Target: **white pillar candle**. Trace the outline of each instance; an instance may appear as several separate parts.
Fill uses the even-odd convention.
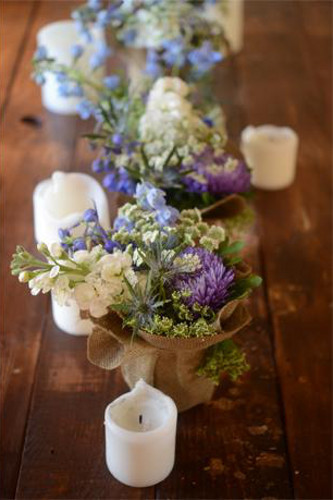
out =
[[[43,242],[48,245],[59,241],[58,231],[60,228],[66,229],[74,225],[82,218],[82,214],[86,209],[96,207],[100,222],[103,227],[108,228],[110,223],[108,202],[104,191],[100,184],[92,177],[86,174],[78,173],[66,173],[59,171],[55,171],[50,179],[45,180],[38,184],[34,191],[33,197],[35,237],[37,242]],[[77,230],[77,236],[81,236]]]
[[[295,178],[298,146],[299,141],[298,136],[295,131],[288,127],[279,127],[271,125],[264,125],[256,127],[249,126],[244,129],[241,136],[241,150],[249,167],[253,169],[252,176],[252,184],[256,187],[269,190],[276,190],[285,188],[291,185]]]
[[[79,173],[67,173],[56,171],[51,178],[43,181],[36,186],[33,196],[35,237],[37,241],[45,243],[49,246],[55,242],[59,242],[58,232],[60,228],[65,229],[69,228],[81,220],[82,214],[86,209],[96,207],[101,225],[106,228],[110,227],[109,208],[106,196],[100,184],[91,176]],[[61,306],[52,298],[52,306],[53,318],[57,326],[66,333],[77,335],[89,335],[92,330],[92,323],[88,320],[81,320],[79,309],[74,300],[67,306]],[[83,227],[74,230],[76,236],[82,236]]]
[[[91,29],[93,40],[90,44],[81,38],[77,30],[74,21],[68,20],[64,20],[46,25],[37,33],[37,42],[39,46],[44,46],[47,51],[48,57],[54,58],[58,63],[68,65],[72,64],[71,47],[76,44],[80,44],[84,49],[84,53],[78,60],[76,64],[76,68],[88,75],[91,71],[89,64],[89,60],[91,56],[96,50],[96,43],[104,41],[104,33],[102,29],[94,27]],[[51,112],[67,115],[73,115],[77,114],[76,108],[82,98],[76,97],[60,97],[58,90],[59,84],[53,74],[49,73],[46,76],[46,82],[41,88],[43,106]],[[98,81],[103,77],[104,70],[100,68],[93,73],[92,78]]]
[[[52,309],[53,319],[58,328],[67,333],[73,335],[79,336],[88,335],[92,333],[93,325],[91,321],[87,319],[81,319],[80,315],[80,311],[78,306],[74,300],[71,300],[68,305],[61,306],[57,303],[52,294]]]
[[[173,400],[158,390],[147,384],[141,379],[136,384],[132,391],[123,395],[107,406],[105,413],[106,461],[109,470],[114,477],[126,485],[136,487],[146,487],[159,483],[169,475],[174,465],[177,417],[177,409]]]
[[[231,52],[236,53],[241,51],[243,47],[244,35],[244,0],[228,0],[224,1],[219,1],[216,3],[206,4],[204,12],[204,17],[221,25],[223,29],[225,38],[229,41]]]

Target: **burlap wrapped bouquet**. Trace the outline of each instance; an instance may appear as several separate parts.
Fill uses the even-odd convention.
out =
[[[180,412],[197,405],[208,401],[212,398],[215,386],[211,380],[196,373],[208,348],[231,337],[251,321],[251,317],[243,301],[239,300],[233,300],[223,306],[216,316],[216,334],[200,338],[173,338],[150,334],[141,330],[138,335],[133,338],[132,330],[122,327],[122,320],[116,313],[111,313],[99,319],[91,318],[95,326],[92,333],[88,339],[88,359],[94,364],[104,369],[111,370],[120,366],[125,381],[131,389],[141,377],[148,383],[156,387],[173,398]],[[250,274],[250,269],[244,264],[236,270],[238,275],[244,277]]]

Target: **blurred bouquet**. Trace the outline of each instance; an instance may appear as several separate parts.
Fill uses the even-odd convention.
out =
[[[90,0],[73,12],[72,16],[76,23],[80,33],[87,37],[91,37],[91,27],[110,28],[111,33],[115,35],[117,40],[124,46],[139,49],[146,49],[145,73],[154,79],[167,74],[181,74],[187,81],[199,79],[208,74],[216,64],[222,60],[223,40],[223,30],[220,23],[205,15],[206,4],[210,4],[211,0],[178,1],[174,0],[125,0],[121,1],[97,0]]]

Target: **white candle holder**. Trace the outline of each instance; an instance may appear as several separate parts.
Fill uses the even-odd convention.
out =
[[[177,417],[177,409],[173,400],[158,390],[147,384],[141,379],[130,392],[124,394],[107,406],[105,414],[106,460],[109,471],[117,479],[128,486],[139,487],[146,487],[154,485],[165,479],[170,473],[174,465]]]
[[[295,177],[299,139],[295,131],[288,127],[279,127],[271,125],[262,125],[257,127],[249,126],[244,129],[241,135],[241,150],[249,167],[253,169],[252,178],[252,183],[255,187],[268,190],[275,190],[287,188],[293,183]]]
[[[92,332],[93,326],[92,322],[87,319],[81,319],[80,314],[80,310],[78,306],[74,300],[70,301],[69,305],[60,306],[57,302],[52,295],[52,309],[53,319],[57,327],[61,330],[68,334],[79,336],[83,336],[88,335]]]
[[[37,44],[46,48],[48,56],[55,59],[59,63],[67,65],[71,65],[72,59],[70,50],[73,45],[78,44],[82,45],[84,49],[84,53],[78,60],[76,64],[76,68],[86,74],[90,74],[89,59],[96,50],[96,42],[104,42],[105,38],[103,29],[94,27],[91,30],[93,40],[90,44],[81,38],[77,30],[74,21],[68,20],[63,20],[46,25],[37,34]],[[63,97],[59,95],[58,88],[59,84],[56,80],[55,75],[50,72],[45,75],[46,81],[41,88],[43,106],[48,110],[55,113],[66,115],[77,115],[77,106],[82,99],[79,97]],[[100,81],[104,75],[104,69],[100,68],[94,72],[93,77],[96,81]]]
[[[59,237],[58,232],[60,228],[66,229],[74,225],[82,218],[82,214],[86,209],[96,207],[101,225],[106,228],[110,227],[110,222],[108,202],[104,191],[100,184],[92,177],[86,174],[78,173],[68,173],[57,171],[53,173],[52,177],[41,182],[36,186],[33,196],[35,237],[36,241],[46,243],[48,246],[55,242],[59,242]],[[77,231],[76,237],[82,235]]]

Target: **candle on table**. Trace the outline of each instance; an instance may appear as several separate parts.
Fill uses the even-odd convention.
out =
[[[177,409],[173,400],[158,390],[147,384],[141,379],[130,392],[124,394],[107,406],[105,413],[106,461],[109,470],[114,477],[124,484],[135,487],[144,487],[151,486],[165,479],[170,473],[174,465],[177,417]]]
[[[236,53],[240,52],[243,48],[244,30],[244,0],[226,0],[225,2],[207,3],[204,10],[204,15],[207,19],[219,23],[223,29],[225,37],[229,43],[231,52]]]
[[[244,129],[241,136],[241,149],[250,168],[253,168],[252,179],[252,184],[256,187],[269,190],[276,190],[285,188],[290,186],[294,180],[296,172],[297,155],[299,139],[295,131],[288,127],[279,127],[271,125],[262,125],[257,127],[249,126]]]
[[[60,228],[65,229],[69,228],[75,224],[82,218],[82,214],[86,209],[96,207],[100,222],[103,227],[108,228],[110,224],[108,201],[101,185],[92,177],[86,174],[78,173],[66,173],[59,171],[53,173],[52,177],[41,182],[36,186],[33,196],[35,237],[37,242],[42,242],[48,245],[59,241],[59,237],[58,232]],[[79,229],[76,236],[80,236]]]
[[[48,56],[55,59],[57,63],[68,65],[72,64],[71,47],[77,43],[84,48],[83,54],[76,63],[76,68],[86,74],[90,73],[89,59],[96,50],[96,43],[105,41],[103,29],[94,27],[91,29],[93,40],[90,44],[81,38],[77,30],[74,21],[67,20],[52,23],[45,26],[37,33],[37,44],[46,48]],[[56,79],[54,74],[49,73],[44,76],[46,76],[46,82],[41,88],[43,106],[51,112],[67,115],[73,115],[77,114],[77,106],[82,98],[78,97],[61,97],[58,90],[59,84]],[[104,74],[103,68],[94,71],[93,78],[97,81],[101,80]]]
[[[58,229],[67,229],[74,225],[81,220],[82,214],[86,209],[96,207],[101,225],[106,228],[110,227],[109,210],[107,198],[100,184],[91,176],[79,173],[67,173],[56,171],[51,178],[43,181],[36,186],[33,196],[35,237],[37,241],[45,243],[49,246],[55,242],[59,242]],[[52,306],[53,318],[57,326],[66,333],[77,335],[86,335],[92,332],[92,323],[88,320],[81,320],[79,308],[73,299],[68,305],[61,306],[52,298]],[[83,227],[74,229],[78,237],[82,235]]]

